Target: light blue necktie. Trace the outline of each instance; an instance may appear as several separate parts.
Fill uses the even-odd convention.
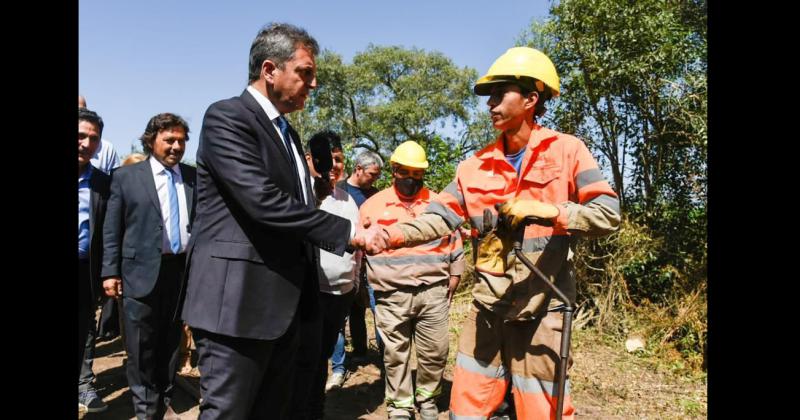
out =
[[[170,211],[170,248],[174,254],[178,254],[181,247],[180,224],[179,204],[176,187],[175,188],[174,174],[172,168],[165,168],[165,172],[169,180],[168,185],[168,192]]]

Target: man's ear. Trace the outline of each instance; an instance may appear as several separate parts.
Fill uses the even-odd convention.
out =
[[[538,92],[534,90],[527,95],[526,100],[524,106],[526,110],[531,109],[533,109],[538,102],[540,98],[540,97]]]
[[[273,78],[275,70],[278,68],[274,62],[270,60],[264,60],[262,64],[262,73],[267,81],[268,83],[273,83]]]

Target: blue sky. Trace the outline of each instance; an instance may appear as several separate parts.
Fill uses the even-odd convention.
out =
[[[79,93],[86,97],[88,108],[98,112],[105,121],[104,138],[112,142],[120,156],[128,155],[151,116],[161,112],[173,112],[185,118],[190,126],[190,139],[184,159],[194,161],[204,112],[212,102],[240,94],[247,84],[247,64],[250,44],[261,27],[271,21],[288,22],[305,28],[323,47],[338,53],[348,62],[369,44],[414,47],[442,52],[461,67],[468,66],[483,74],[497,57],[511,47],[533,17],[546,17],[550,2],[545,0],[455,1],[451,0],[359,1],[292,1],[283,3],[262,1],[154,0],[125,1],[115,0],[79,0]]]

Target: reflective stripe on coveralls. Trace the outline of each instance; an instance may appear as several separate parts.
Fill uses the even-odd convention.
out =
[[[582,141],[572,136],[533,125],[519,174],[504,158],[503,133],[491,144],[458,166],[455,181],[443,190],[425,213],[413,221],[388,229],[392,243],[406,245],[425,242],[455,229],[467,219],[471,222],[473,230],[484,233],[483,210],[488,209],[492,218],[488,226],[493,227],[498,217],[494,205],[513,198],[534,199],[557,206],[560,212],[552,227],[530,225],[525,228],[523,250],[542,272],[562,290],[570,300],[575,300],[575,277],[569,252],[573,233],[588,237],[609,234],[617,229],[620,219],[618,197],[603,177],[596,162]],[[481,345],[474,342],[482,339],[474,318],[466,320],[461,334],[458,359],[451,396],[451,418],[486,418],[502,401],[507,379],[498,377],[496,373],[487,375],[464,368],[470,358],[479,366],[506,366],[511,371],[512,385],[521,418],[539,418],[535,413],[556,412],[551,394],[530,392],[530,380],[538,381],[543,388],[552,387],[560,345],[560,325],[543,328],[545,322],[537,326],[528,321],[519,323],[520,333],[506,333],[514,329],[493,328],[498,335],[493,338],[496,346],[502,345],[505,353],[519,355],[501,360],[499,350],[494,352],[490,343],[475,356]],[[476,270],[477,281],[473,289],[475,303],[485,310],[484,322],[493,325],[507,321],[534,319],[548,309],[562,305],[556,299],[548,299],[549,290],[513,253],[508,252],[505,275],[499,276]],[[540,349],[537,355],[528,354],[530,343],[514,336],[535,333]],[[563,418],[571,418],[574,414],[570,395],[565,395]],[[561,317],[548,312],[544,320]],[[551,339],[544,339],[542,334],[549,334]]]
[[[394,249],[390,249],[373,256],[367,256],[366,263],[370,285],[377,291],[388,291],[406,287],[437,283],[452,275],[461,275],[464,269],[463,248],[460,236],[446,231],[444,235],[417,246]],[[386,226],[412,220],[430,206],[437,194],[423,187],[413,202],[408,205],[402,202],[392,186],[377,193],[364,202],[360,209],[360,217],[362,222],[369,218],[371,222]]]

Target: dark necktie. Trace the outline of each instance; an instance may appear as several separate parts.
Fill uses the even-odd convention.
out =
[[[282,114],[275,120],[281,132],[282,137],[289,156],[289,160],[294,171],[296,181],[296,188],[299,198],[304,198],[305,194],[302,189],[302,184],[299,179],[300,175],[298,170],[294,152],[291,146],[291,139],[288,128],[288,122]]]

